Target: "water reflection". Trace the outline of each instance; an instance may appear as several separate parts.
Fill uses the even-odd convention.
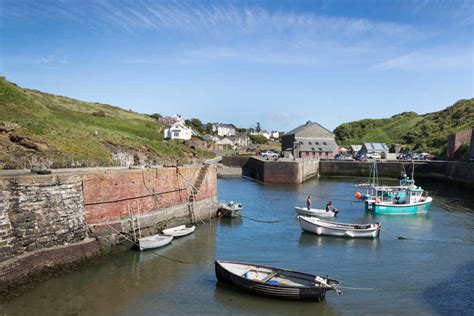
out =
[[[224,311],[230,312],[237,310],[242,314],[263,315],[269,312],[269,306],[271,306],[271,315],[340,315],[332,307],[329,301],[333,299],[337,300],[336,294],[332,292],[327,293],[327,299],[321,302],[304,302],[279,300],[258,296],[241,290],[229,284],[220,282],[216,282],[214,292],[214,300],[223,303],[225,307]]]
[[[357,246],[369,248],[374,249],[378,246],[379,242],[378,238],[345,238],[330,236],[320,236],[307,232],[302,232],[299,241],[299,245],[303,247],[315,247],[313,246],[322,247],[352,247]]]
[[[242,217],[228,218],[224,217],[219,219],[219,224],[223,226],[228,226],[232,227],[233,226],[237,226],[241,225],[243,221]]]

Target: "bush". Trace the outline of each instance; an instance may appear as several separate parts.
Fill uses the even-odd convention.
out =
[[[106,115],[104,111],[102,110],[98,110],[100,111],[93,112],[92,115],[96,117],[105,117]]]
[[[250,135],[250,137],[253,142],[253,143],[262,144],[266,144],[268,143],[268,139],[261,135]]]

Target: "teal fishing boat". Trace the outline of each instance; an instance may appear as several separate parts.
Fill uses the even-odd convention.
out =
[[[426,195],[424,191],[421,187],[411,186],[378,186],[373,188],[374,194],[370,195],[365,198],[365,210],[377,214],[411,214],[426,213],[432,202],[432,198]]]
[[[365,210],[377,214],[413,214],[426,213],[433,200],[422,188],[415,185],[414,176],[413,171],[410,179],[405,172],[400,178],[400,182],[398,186],[384,186],[378,184],[378,176],[376,162],[371,172],[372,183],[361,184],[356,187],[367,190],[364,196],[360,191],[355,193],[356,198],[364,200],[365,204]]]

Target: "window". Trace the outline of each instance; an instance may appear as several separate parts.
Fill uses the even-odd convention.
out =
[[[174,132],[173,135],[174,137],[178,137],[179,136],[179,132]]]
[[[322,148],[320,147],[318,148],[320,152],[322,152]]]
[[[315,142],[316,145],[319,145],[319,142]]]
[[[308,142],[309,145],[312,145],[312,142]]]
[[[323,142],[323,145],[327,145],[327,143],[325,142]]]
[[[313,152],[314,150],[315,152],[315,148],[313,147],[311,147]]]

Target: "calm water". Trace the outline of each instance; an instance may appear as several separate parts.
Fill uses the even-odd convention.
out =
[[[194,235],[173,241],[172,245],[157,251],[161,255],[192,263],[182,264],[145,252],[130,251],[109,258],[102,262],[47,281],[12,301],[0,305],[0,314],[21,315],[87,314],[91,315],[192,314],[269,314],[273,315],[302,314],[334,315],[343,314],[461,314],[472,315],[474,310],[474,198],[469,191],[460,192],[455,188],[421,182],[434,198],[434,203],[426,216],[372,216],[363,212],[363,205],[340,200],[352,200],[356,179],[320,179],[296,186],[277,186],[263,185],[243,179],[219,180],[219,199],[242,201],[245,205],[244,215],[255,219],[282,222],[270,224],[253,221],[248,218],[236,219],[223,219],[199,226]],[[216,284],[213,262],[215,258],[232,259],[266,264],[334,277],[343,281],[346,288],[342,297],[329,292],[326,301],[321,303],[309,303],[278,301],[237,292],[226,286]],[[304,192],[327,197],[323,199],[313,199],[313,205],[323,207],[330,197],[341,211],[337,220],[344,222],[364,222],[375,220],[383,223],[381,237],[375,240],[353,240],[330,237],[320,237],[301,232],[292,207],[305,204]],[[398,240],[399,235],[411,240]]]

